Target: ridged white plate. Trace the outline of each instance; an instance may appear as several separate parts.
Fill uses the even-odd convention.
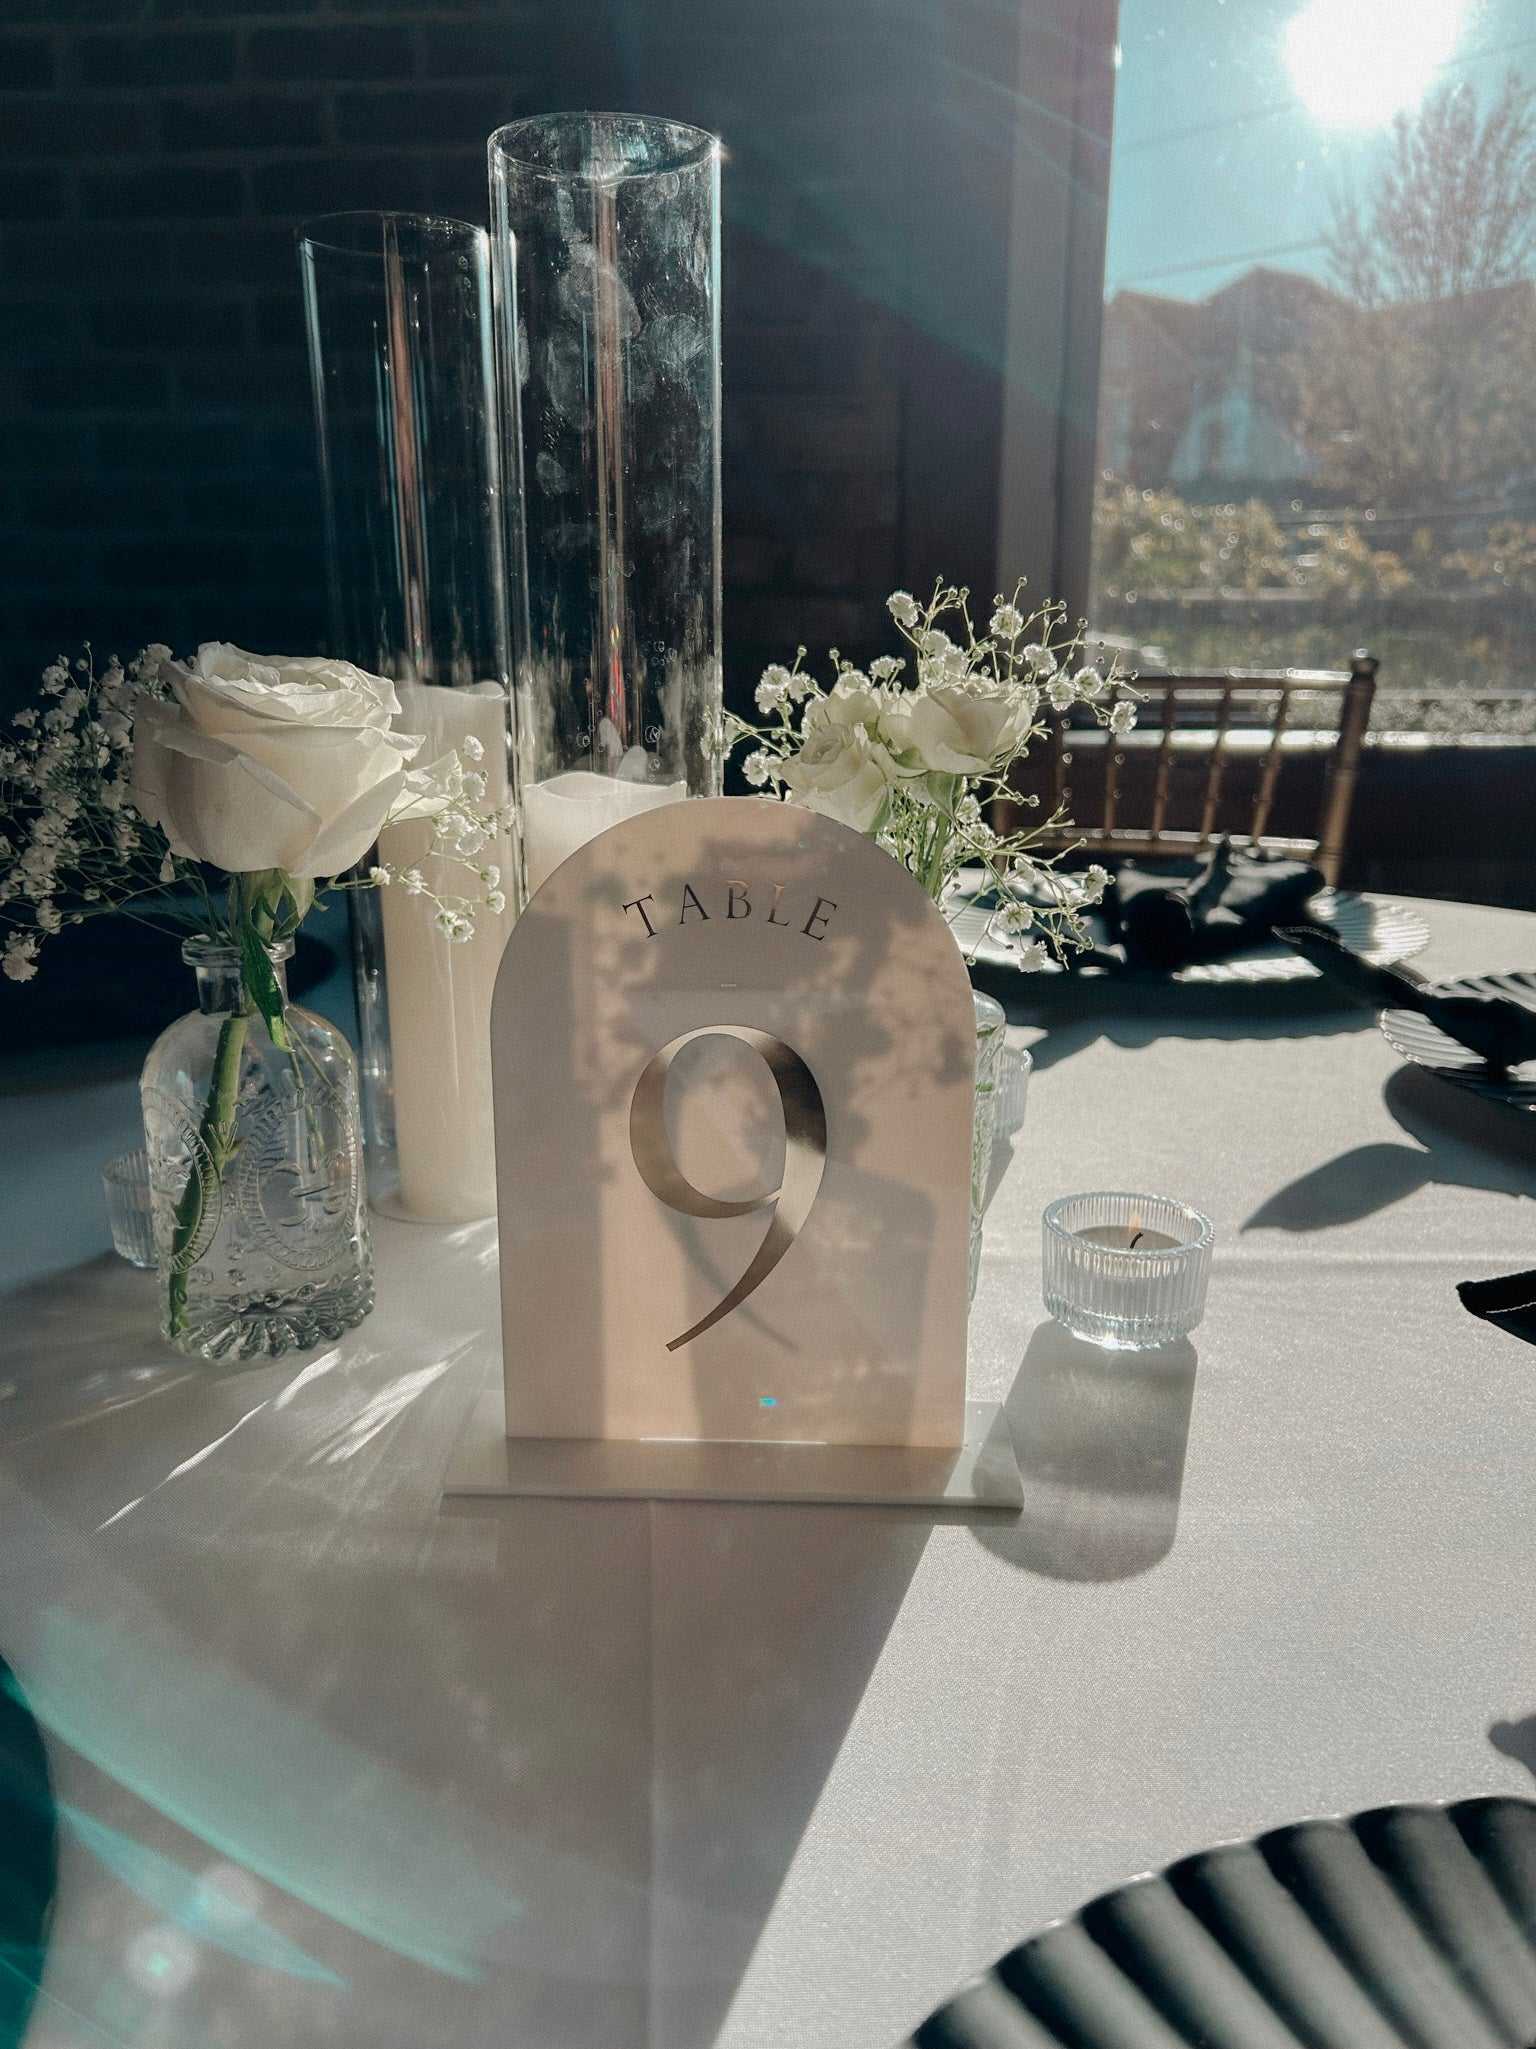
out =
[[[1527,1061],[1503,1073],[1491,1071],[1478,1054],[1447,1036],[1420,1014],[1402,1010],[1383,1010],[1377,1019],[1383,1035],[1403,1059],[1427,1069],[1439,1078],[1492,1101],[1527,1110],[1536,1108],[1536,1061]],[[1536,971],[1513,971],[1445,981],[1434,985],[1436,993],[1447,995],[1482,994],[1508,997],[1536,1010]]]
[[[1412,957],[1428,945],[1429,928],[1420,914],[1400,904],[1370,899],[1350,892],[1324,891],[1312,900],[1306,911],[1306,921],[1333,929],[1344,944],[1376,965],[1391,965]],[[1318,969],[1280,942],[1268,939],[1241,954],[1206,963],[1194,963],[1173,971],[1169,979],[1182,983],[1237,984],[1303,981],[1318,978]],[[987,935],[990,913],[981,906],[967,904],[950,918],[951,928],[966,955],[989,966],[1017,970],[1017,956],[1001,937]],[[1063,972],[1056,963],[1038,972]],[[1083,973],[1109,972],[1089,966]]]
[[[920,2049],[1531,2049],[1536,2042],[1536,1804],[1493,1796],[1447,1807],[1399,1806],[1277,1829],[1249,1843],[1220,1846],[1121,1887],[1024,1943],[920,2026],[906,2047]]]

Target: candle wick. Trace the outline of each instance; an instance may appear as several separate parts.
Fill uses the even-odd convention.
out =
[[[1128,1249],[1134,1250],[1144,1233],[1143,1229],[1137,1229],[1131,1239]]]

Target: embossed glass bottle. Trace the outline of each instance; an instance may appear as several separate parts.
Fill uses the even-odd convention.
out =
[[[275,1045],[245,988],[238,949],[229,944],[199,937],[185,942],[183,956],[196,972],[199,1008],[165,1030],[150,1050],[141,1081],[163,1333],[180,1352],[213,1359],[271,1356],[333,1340],[367,1315],[374,1301],[372,1256],[367,1226],[355,1060],[343,1036],[324,1020],[295,1005],[286,1007],[287,1048]],[[288,942],[269,950],[280,984],[293,946]]]

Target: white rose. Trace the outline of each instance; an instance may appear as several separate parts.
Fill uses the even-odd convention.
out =
[[[912,756],[929,772],[971,777],[1012,758],[1024,745],[1031,727],[1031,712],[1020,693],[971,683],[945,683],[903,695],[885,713],[885,727],[899,753]]]
[[[407,770],[423,741],[389,729],[400,708],[392,684],[340,660],[257,656],[224,643],[205,643],[190,667],[168,660],[160,668],[174,693],[174,704],[142,696],[134,707],[133,802],[146,821],[162,828],[175,853],[236,873],[278,868],[304,879],[336,875],[361,859],[387,821],[433,815],[447,800],[454,764],[448,758],[428,770]]]
[[[872,830],[884,809],[899,772],[887,749],[862,725],[824,720],[809,725],[800,753],[784,763],[780,772],[794,799],[806,808],[839,821],[864,834]]]

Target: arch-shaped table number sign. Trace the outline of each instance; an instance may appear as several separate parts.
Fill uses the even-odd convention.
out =
[[[801,808],[730,797],[644,811],[589,842],[552,874],[517,921],[499,969],[492,1024],[505,1382],[475,1409],[446,1485],[449,1496],[517,1494],[911,1502],[1013,1509],[1021,1500],[1016,1457],[996,1405],[966,1403],[967,1247],[975,1022],[963,960],[941,916],[900,867],[864,837]]]

